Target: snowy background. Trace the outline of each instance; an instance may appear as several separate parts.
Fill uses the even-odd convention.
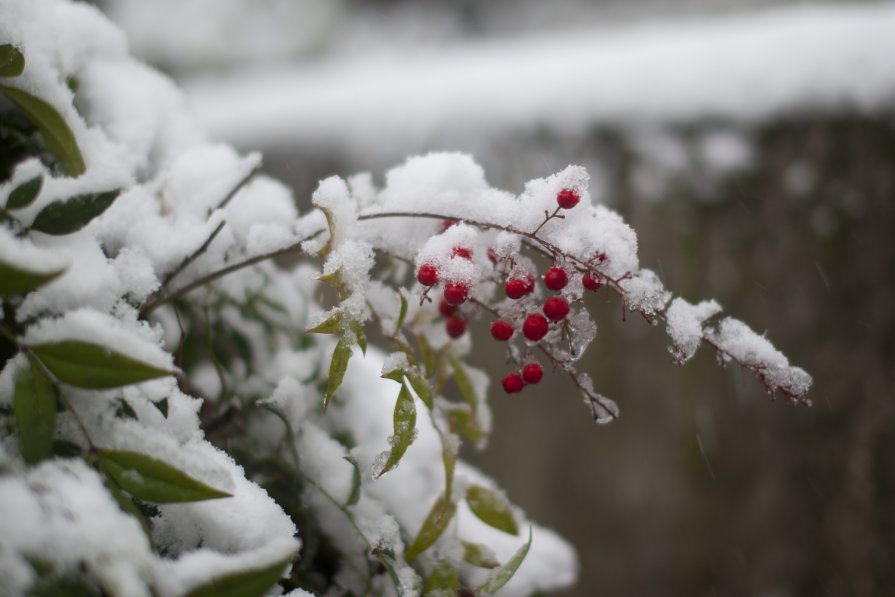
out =
[[[370,170],[375,180],[409,154],[438,149],[469,151],[484,167],[490,183],[518,193],[523,182],[578,162],[592,172],[592,193],[621,212],[640,234],[642,263],[658,272],[667,286],[690,300],[713,296],[730,313],[749,322],[815,376],[812,410],[770,403],[747,375],[718,370],[707,352],[680,370],[669,363],[665,340],[637,319],[622,323],[619,303],[610,301],[596,313],[601,334],[584,359],[604,393],[618,399],[624,416],[611,426],[596,428],[582,410],[577,395],[560,380],[542,395],[492,396],[496,425],[488,450],[466,455],[499,481],[530,516],[558,530],[579,549],[582,577],[573,595],[877,595],[895,590],[895,320],[895,241],[895,3],[792,3],[745,1],[550,2],[359,2],[347,0],[161,1],[115,0],[100,5],[127,32],[133,52],[172,74],[188,90],[195,112],[216,136],[246,150],[262,150],[266,171],[287,182],[306,203],[319,178]],[[474,330],[480,367],[500,370],[484,330]]]

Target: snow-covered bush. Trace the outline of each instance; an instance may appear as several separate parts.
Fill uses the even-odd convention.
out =
[[[575,364],[598,333],[587,309],[595,294],[617,295],[625,308],[667,328],[675,361],[683,363],[705,342],[723,363],[736,362],[755,373],[769,391],[803,403],[811,380],[764,339],[733,318],[710,322],[721,310],[713,300],[693,305],[666,292],[655,273],[638,267],[636,234],[615,213],[590,201],[587,172],[576,166],[528,183],[519,197],[488,186],[481,168],[463,154],[416,156],[388,173],[380,190],[367,174],[321,181],[310,213],[300,215],[287,188],[259,173],[260,159],[210,141],[192,119],[183,98],[168,80],[130,58],[122,35],[91,7],[58,0],[2,0],[0,7],[0,293],[3,308],[0,329],[0,588],[5,594],[246,595],[315,592],[366,594],[524,594],[568,586],[576,576],[575,552],[563,539],[527,520],[490,479],[457,458],[461,440],[484,447],[492,424],[488,403],[489,375],[469,364],[468,319],[487,320],[496,342],[505,342],[509,366],[496,374],[508,394],[559,374],[570,377],[597,423],[616,419],[619,410]],[[367,351],[367,333],[379,344]]]

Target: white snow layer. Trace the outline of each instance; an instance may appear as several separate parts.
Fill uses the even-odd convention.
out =
[[[347,150],[416,146],[430,140],[473,134],[481,137],[510,130],[548,128],[573,137],[599,125],[638,127],[708,118],[741,122],[759,121],[797,110],[840,109],[866,111],[889,109],[895,93],[895,70],[890,67],[895,51],[895,3],[857,3],[774,7],[747,13],[687,19],[665,24],[642,24],[577,30],[523,38],[487,41],[436,50],[370,56],[272,68],[217,80],[209,78],[187,85],[194,105],[211,132],[244,146],[279,145],[304,147],[335,146]]]

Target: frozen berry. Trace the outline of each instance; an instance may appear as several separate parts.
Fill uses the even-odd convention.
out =
[[[521,392],[525,384],[521,376],[517,373],[510,373],[503,378],[502,383],[503,388],[506,393],[511,394]]]
[[[464,247],[458,247],[453,247],[452,253],[452,257],[459,257],[468,260],[472,260],[472,253],[471,249]]]
[[[419,283],[425,286],[432,286],[438,283],[438,275],[437,268],[432,263],[425,263],[418,268],[417,279]]]
[[[449,336],[455,339],[460,337],[466,332],[467,326],[467,322],[464,318],[457,316],[449,316],[445,323],[446,330]]]
[[[570,209],[576,206],[580,200],[580,195],[575,190],[567,188],[563,188],[558,194],[556,199],[559,206],[564,209]]]
[[[489,247],[487,251],[487,255],[489,259],[492,263],[496,263],[498,262],[500,258],[496,251],[493,247]]]
[[[530,292],[528,288],[529,286],[528,280],[514,277],[508,279],[505,285],[505,292],[508,297],[512,299],[518,299]]]
[[[562,268],[553,266],[544,274],[544,282],[548,289],[558,291],[565,287],[568,282],[568,277],[566,273]]]
[[[441,231],[443,232],[447,230],[453,226],[457,224],[457,220],[453,219],[444,219],[441,224]]]
[[[585,288],[592,291],[596,291],[600,289],[603,283],[596,277],[589,272],[585,272],[582,277],[582,283]]]
[[[524,366],[522,373],[523,380],[528,384],[537,384],[543,378],[543,370],[540,364],[536,363],[531,363]]]
[[[458,305],[463,303],[467,300],[469,291],[468,285],[462,282],[450,282],[445,285],[443,295],[446,302],[451,305]]]
[[[534,313],[527,316],[523,325],[523,333],[528,340],[536,342],[542,339],[547,334],[549,327],[547,320],[543,315]]]
[[[491,334],[496,340],[505,341],[509,340],[514,333],[514,328],[510,323],[504,320],[495,320],[491,326]]]
[[[559,321],[566,317],[569,311],[569,306],[567,300],[562,297],[550,297],[545,302],[542,309],[547,318],[553,321]]]
[[[457,309],[456,306],[450,304],[446,300],[442,299],[439,303],[439,311],[443,316],[448,317],[453,316]]]

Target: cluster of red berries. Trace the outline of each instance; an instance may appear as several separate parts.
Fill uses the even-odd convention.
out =
[[[446,331],[450,337],[456,339],[463,335],[467,328],[467,320],[458,312],[457,307],[467,301],[469,294],[469,286],[463,281],[447,281],[443,289],[443,298],[439,305],[439,312],[446,317]],[[423,263],[417,271],[417,279],[420,284],[429,287],[435,286],[439,281],[438,269],[433,263]],[[472,260],[472,250],[466,247],[453,247],[452,258]]]
[[[538,342],[548,334],[550,322],[561,322],[570,312],[568,300],[560,294],[548,297],[541,307],[541,312],[530,313],[525,317],[521,329],[525,338],[532,342]],[[442,299],[439,303],[439,311],[445,318],[445,328],[450,337],[456,339],[466,332],[469,323],[457,307],[468,300],[470,287],[463,281],[445,281]],[[531,362],[523,367],[521,371],[508,374],[501,383],[508,394],[521,391],[525,384],[537,384],[543,376],[543,370],[537,362]],[[535,278],[530,274],[516,271],[504,283],[505,295],[511,299],[518,300],[532,293],[535,289]],[[554,264],[543,276],[543,282],[547,289],[556,292],[563,290],[569,283],[568,271]],[[418,283],[430,288],[440,283],[438,269],[433,263],[424,263],[417,270]],[[491,324],[491,334],[497,341],[509,341],[515,333],[514,325],[506,319],[498,319]],[[580,202],[580,195],[574,189],[564,188],[557,193],[556,201],[560,209],[571,209]],[[582,278],[582,284],[587,290],[596,291],[602,286],[601,279],[587,271]],[[451,257],[472,260],[472,250],[466,247],[458,246],[453,248]],[[492,247],[488,249],[488,258],[496,264],[500,259]],[[455,220],[445,220],[442,225],[443,231],[455,224]]]
[[[543,376],[543,370],[540,364],[536,362],[530,362],[523,367],[520,371],[510,373],[503,378],[502,385],[505,392],[509,394],[521,392],[525,385],[533,385],[539,383]]]

